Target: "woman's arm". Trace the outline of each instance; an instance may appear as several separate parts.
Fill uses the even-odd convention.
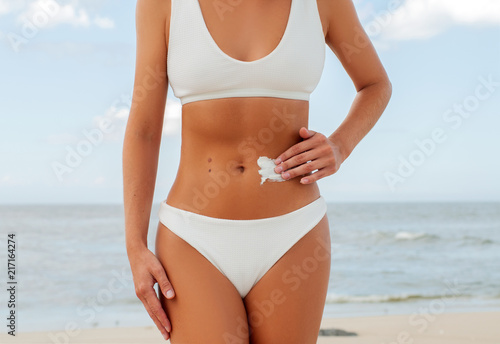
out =
[[[164,7],[159,0],[138,0],[136,11],[137,48],[136,59],[136,68],[131,110],[128,120],[123,145],[123,171],[126,243],[128,252],[147,247],[147,233],[155,184],[167,90],[166,62],[165,23],[165,13],[160,10]]]
[[[357,91],[354,101],[346,117],[339,127],[329,137],[304,128],[299,129],[299,134],[304,140],[288,149],[277,157],[275,161],[278,166],[274,169],[277,173],[281,172],[284,179],[289,179],[300,176],[303,184],[311,183],[336,172],[358,144],[374,126],[387,106],[392,93],[392,85],[382,64],[373,46],[363,28],[356,13],[352,0],[319,0],[321,10],[326,10],[327,26],[326,43],[336,55],[352,80]]]
[[[148,313],[164,337],[168,340],[171,325],[154,290],[154,284],[158,283],[161,291],[168,299],[173,297],[173,289],[160,262],[147,246],[147,236],[156,178],[168,82],[166,72],[167,49],[166,44],[166,18],[170,16],[170,1],[156,0],[138,0],[136,10],[137,49],[134,87],[131,109],[127,124],[123,147],[123,176],[126,246],[134,281],[136,294],[143,303]]]
[[[369,38],[363,28],[356,13],[352,0],[330,0],[324,2],[328,4],[328,29],[325,41],[337,57],[350,77],[357,91],[356,96],[345,119],[333,134],[328,137],[341,149],[342,161],[346,159],[361,140],[371,130],[382,114],[386,107],[392,94],[392,85],[384,68]]]

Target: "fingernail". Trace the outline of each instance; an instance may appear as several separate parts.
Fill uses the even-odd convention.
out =
[[[286,172],[282,174],[282,176],[284,179],[288,179],[290,176],[291,175],[287,172]]]
[[[283,170],[282,166],[278,166],[275,168],[275,172],[277,173],[281,173]]]
[[[304,184],[304,183],[308,183],[310,181],[306,178],[304,178],[299,181]]]
[[[163,334],[164,339],[167,340],[169,339],[167,334]]]
[[[281,158],[278,158],[274,161],[276,165],[280,164],[282,162]]]
[[[167,292],[167,298],[171,298],[175,295],[174,294],[173,290],[169,289]]]

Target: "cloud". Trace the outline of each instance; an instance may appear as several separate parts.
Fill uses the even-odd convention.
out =
[[[32,180],[27,179],[22,177],[18,175],[6,174],[2,174],[4,175],[0,175],[0,186],[10,187],[17,186],[24,186],[28,185],[32,183]]]
[[[70,24],[74,26],[82,26],[86,27],[90,25],[90,21],[87,12],[83,9],[78,7],[76,3],[71,4],[61,5],[54,0],[37,0],[32,2],[18,15],[17,20],[20,23],[30,22],[38,26],[51,27],[61,24]]]
[[[105,121],[111,123],[112,127],[111,132],[105,134],[105,140],[114,141],[122,141],[130,111],[130,97],[123,95],[113,103],[106,111],[104,115],[100,116],[95,116],[93,120],[93,127],[98,128]],[[175,136],[180,134],[181,124],[181,105],[179,101],[167,98],[164,117],[162,133],[163,136]]]
[[[374,4],[371,2],[366,3],[364,0],[354,0],[353,2],[355,6],[357,15],[361,22],[365,22],[376,13],[375,12]]]
[[[496,0],[407,0],[400,6],[392,11],[386,10],[378,12],[378,16],[372,21],[365,25],[366,31],[372,36],[378,36],[384,40],[397,40],[395,41],[418,39],[428,39],[441,33],[453,26],[459,25],[478,26],[500,26],[500,1]]]
[[[103,29],[109,29],[114,28],[115,24],[113,20],[111,19],[110,18],[97,16],[94,20],[95,25]]]
[[[0,0],[0,16],[10,14],[10,13],[22,10],[25,6],[25,5],[24,1],[18,1]]]
[[[90,24],[89,16],[86,10],[81,8],[77,8],[76,6],[68,4],[68,5],[61,6],[59,13],[55,17],[53,23],[54,27],[56,25],[65,23],[70,24],[76,27],[79,26],[88,27]]]
[[[46,138],[46,142],[49,144],[56,145],[61,145],[72,144],[76,143],[79,139],[73,134],[67,133],[63,133],[61,134],[56,134],[50,135]]]
[[[127,97],[123,96],[121,98],[116,100],[105,112],[103,116],[95,116],[93,119],[93,127],[100,128],[103,123],[110,123],[112,129],[104,135],[104,139],[108,141],[117,141],[122,140],[125,130],[127,119],[129,115],[130,109]]]
[[[105,183],[106,179],[104,176],[100,176],[98,177],[93,180],[93,184],[96,185],[103,185]]]
[[[5,0],[0,0],[0,15],[6,14],[10,12],[10,8],[9,3]]]
[[[163,136],[172,136],[176,135],[180,133],[181,125],[181,106],[180,102],[172,99],[167,99],[164,121],[163,126]]]
[[[77,27],[89,27],[93,25],[103,29],[107,29],[114,28],[115,24],[113,20],[109,18],[96,15],[92,21],[88,11],[84,6],[85,2],[80,3],[80,0],[73,0],[63,5],[59,1],[53,0],[36,0],[30,2],[27,6],[23,6],[21,13],[17,17],[18,23],[24,23],[28,22],[33,23],[38,26],[49,27],[54,27],[63,24],[68,24]],[[4,0],[0,0],[0,15],[3,7]]]

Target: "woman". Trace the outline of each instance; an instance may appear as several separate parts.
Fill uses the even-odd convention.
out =
[[[351,0],[214,1],[210,0],[138,0],[136,15],[137,33],[137,59],[133,103],[125,135],[123,159],[126,243],[137,295],[164,337],[174,343],[316,343],[328,286],[330,267],[330,236],[325,202],[316,183],[320,179],[333,174],[380,117],[391,96],[391,83],[360,23]],[[337,56],[357,88],[357,95],[346,118],[336,131],[329,136],[307,129],[309,97],[322,75],[326,43]],[[155,182],[168,82],[182,104],[182,148],[177,177],[160,209],[155,254],[148,249],[146,240]],[[157,297],[154,288],[156,282],[161,292]]]

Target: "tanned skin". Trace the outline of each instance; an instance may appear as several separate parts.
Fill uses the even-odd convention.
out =
[[[159,222],[154,253],[147,247],[147,233],[154,192],[167,90],[167,54],[171,7],[171,0],[138,0],[136,10],[137,54],[133,101],[124,140],[123,163],[126,245],[137,295],[162,334],[173,343],[260,343],[316,343],[327,291],[330,269],[330,239],[327,215],[273,266],[243,300],[232,284],[207,259]],[[350,109],[341,125],[332,133],[322,133],[308,130],[309,101],[263,97],[243,97],[206,100],[185,104],[182,110],[182,148],[178,174],[166,200],[169,205],[211,217],[230,219],[255,219],[282,215],[306,205],[321,196],[316,181],[334,174],[383,113],[391,97],[392,87],[382,63],[359,21],[352,0],[317,0],[325,41],[342,64],[352,81],[357,93]],[[260,59],[275,49],[284,33],[290,11],[291,0],[263,0],[227,2],[231,9],[221,13],[213,4],[213,0],[199,0],[206,26],[214,40],[223,52],[234,59],[249,61]],[[259,156],[278,158],[285,182],[267,182],[261,185],[256,161]],[[313,254],[317,264],[315,270],[307,273],[292,268],[300,265]],[[263,305],[270,302],[274,305],[265,317],[259,316]],[[272,129],[272,141],[262,133]],[[217,190],[206,186],[217,181]],[[157,282],[161,292],[157,296],[154,286]]]

